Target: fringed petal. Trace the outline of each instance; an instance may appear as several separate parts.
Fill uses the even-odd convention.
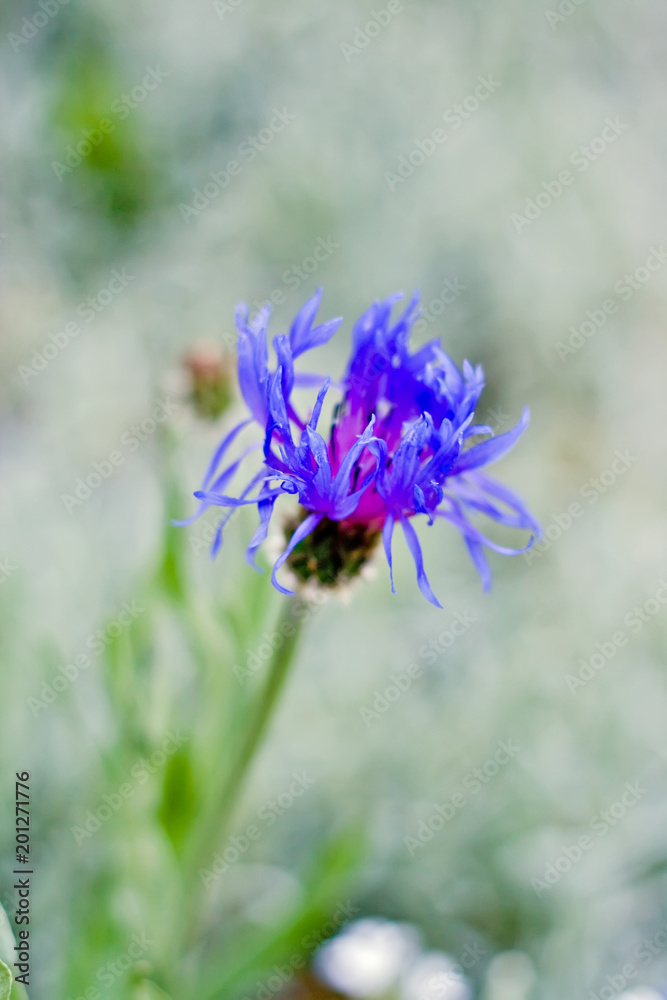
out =
[[[273,568],[271,579],[273,586],[280,592],[288,596],[293,596],[293,592],[282,586],[278,581],[276,577],[277,572],[282,566],[298,543],[304,539],[319,523],[324,515],[314,513],[306,517],[293,534],[286,549],[276,561]]]
[[[460,454],[451,470],[451,475],[457,475],[489,464],[496,461],[507,453],[514,445],[528,425],[530,416],[528,408],[525,408],[521,419],[515,428],[498,437],[483,442]]]
[[[419,541],[416,533],[412,525],[406,518],[402,517],[401,523],[406,540],[411,553],[414,560],[417,571],[417,579],[419,587],[423,595],[435,606],[442,610],[442,606],[433,593],[424,569],[422,553]]]
[[[271,518],[275,504],[276,498],[272,498],[258,503],[258,511],[260,519],[260,524],[247,548],[246,555],[247,561],[252,568],[263,573],[262,567],[257,566],[255,559],[257,551],[261,545],[266,539]]]
[[[395,520],[392,514],[387,514],[383,527],[382,535],[383,545],[390,572],[391,589],[393,594],[396,594],[393,576],[392,541]]]

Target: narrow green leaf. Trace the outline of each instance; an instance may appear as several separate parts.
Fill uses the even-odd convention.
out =
[[[187,534],[183,528],[174,526],[173,521],[184,518],[187,513],[182,492],[174,482],[170,481],[166,484],[165,499],[165,521],[163,531],[162,551],[157,576],[157,583],[163,587],[166,594],[176,601],[184,601],[186,590],[185,570]]]
[[[181,848],[184,838],[197,814],[198,806],[198,798],[193,770],[188,750],[181,750],[168,760],[166,769],[159,818],[162,825],[177,851]]]

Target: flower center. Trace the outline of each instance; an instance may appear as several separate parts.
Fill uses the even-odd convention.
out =
[[[373,554],[381,532],[369,530],[367,524],[344,521],[334,521],[325,516],[313,531],[294,548],[286,562],[303,582],[314,578],[321,586],[332,587],[348,581],[357,575]],[[300,508],[296,515],[285,524],[285,536],[287,541],[309,512]]]

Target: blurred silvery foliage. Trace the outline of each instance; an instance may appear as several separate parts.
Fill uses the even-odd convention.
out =
[[[384,28],[366,33],[370,5],[293,0],[273,7],[246,0],[221,16],[211,3],[69,3],[19,47],[8,39],[40,8],[7,0],[2,9],[3,158],[1,491],[2,759],[33,771],[40,880],[35,900],[36,999],[55,996],[64,953],[77,954],[67,932],[83,879],[106,879],[110,858],[87,855],[86,871],[69,829],[112,785],[98,777],[97,755],[109,735],[97,667],[85,673],[36,719],[27,703],[125,602],[143,594],[148,566],[157,559],[165,513],[156,435],[133,432],[170,391],[169,370],[199,337],[230,339],[234,303],[284,293],[273,317],[277,333],[317,284],[324,284],[326,314],[346,316],[344,331],[322,354],[322,369],[340,370],[351,321],[373,297],[420,286],[432,318],[419,337],[442,334],[453,356],[483,362],[492,388],[483,399],[490,424],[530,403],[534,421],[523,446],[502,468],[551,530],[537,558],[494,562],[495,591],[484,600],[456,533],[434,530],[426,548],[431,582],[446,598],[444,614],[423,606],[405,553],[397,552],[399,597],[391,598],[384,570],[345,607],[331,604],[313,618],[292,684],[238,820],[239,830],[304,767],[317,779],[313,790],[258,842],[249,861],[289,872],[291,914],[298,912],[303,864],[326,832],[359,822],[370,846],[350,892],[362,912],[415,922],[430,946],[459,958],[469,946],[483,955],[467,974],[480,990],[489,960],[509,948],[527,953],[537,971],[535,998],[598,996],[628,963],[637,967],[631,986],[667,982],[667,949],[652,943],[665,925],[665,609],[632,615],[659,591],[665,571],[665,273],[659,269],[628,296],[613,289],[665,240],[665,10],[657,1],[626,6],[588,0],[554,21],[559,5],[518,0],[405,3]],[[240,553],[254,527],[240,516],[218,563],[209,565],[204,546],[188,545],[191,570],[206,608],[225,606],[246,572]],[[167,74],[97,148],[60,181],[52,165],[156,66]],[[513,740],[522,750],[412,855],[405,844],[495,751],[500,740]],[[273,117],[275,107],[297,116],[187,224],[179,210]],[[188,441],[171,462],[185,489],[196,482],[222,426],[194,428],[185,404],[170,419],[169,432]],[[165,613],[161,636],[163,680],[150,696],[156,731],[169,693],[188,691],[190,662]],[[228,909],[226,944],[247,930],[252,867],[239,864]],[[440,126],[449,137],[392,192],[385,176]],[[424,669],[408,690],[367,726],[360,716],[412,662]],[[61,498],[119,449],[124,462],[69,512]],[[490,75],[502,85],[456,129],[442,117]],[[556,350],[611,296],[619,309],[563,361]],[[566,168],[574,178],[520,233],[512,220]],[[82,329],[43,369],[23,379],[18,372],[72,320]],[[570,160],[615,118],[628,126],[583,172]],[[590,825],[625,794],[626,781],[647,790],[604,834]],[[449,629],[457,612],[477,619],[454,643],[444,640],[433,664],[420,649]],[[323,239],[337,245],[307,279],[293,276]],[[121,268],[131,278],[107,306],[98,296]],[[550,865],[560,877],[538,895],[530,880],[544,879]],[[618,449],[634,457],[622,474],[611,471]],[[135,901],[110,895],[119,921]],[[273,931],[288,902],[263,912]],[[443,294],[446,280],[466,287],[451,303]],[[92,296],[98,304],[90,323],[77,310]],[[273,597],[259,632],[272,630]],[[572,862],[581,836],[594,843]],[[619,630],[628,641],[605,655]],[[247,656],[263,642],[260,634],[247,641]]]

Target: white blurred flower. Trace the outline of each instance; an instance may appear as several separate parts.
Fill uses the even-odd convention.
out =
[[[484,1000],[527,1000],[535,982],[535,970],[529,957],[521,951],[506,951],[496,956],[490,964],[485,985]]]
[[[419,934],[413,926],[377,918],[366,918],[350,924],[338,935],[321,946],[314,960],[314,968],[318,976],[333,989],[346,995],[361,1000],[380,996],[396,983],[399,977],[415,958],[419,950]]]
[[[441,952],[429,952],[419,957],[412,965],[404,976],[401,1000],[470,1000],[472,992],[460,966],[449,956]]]

